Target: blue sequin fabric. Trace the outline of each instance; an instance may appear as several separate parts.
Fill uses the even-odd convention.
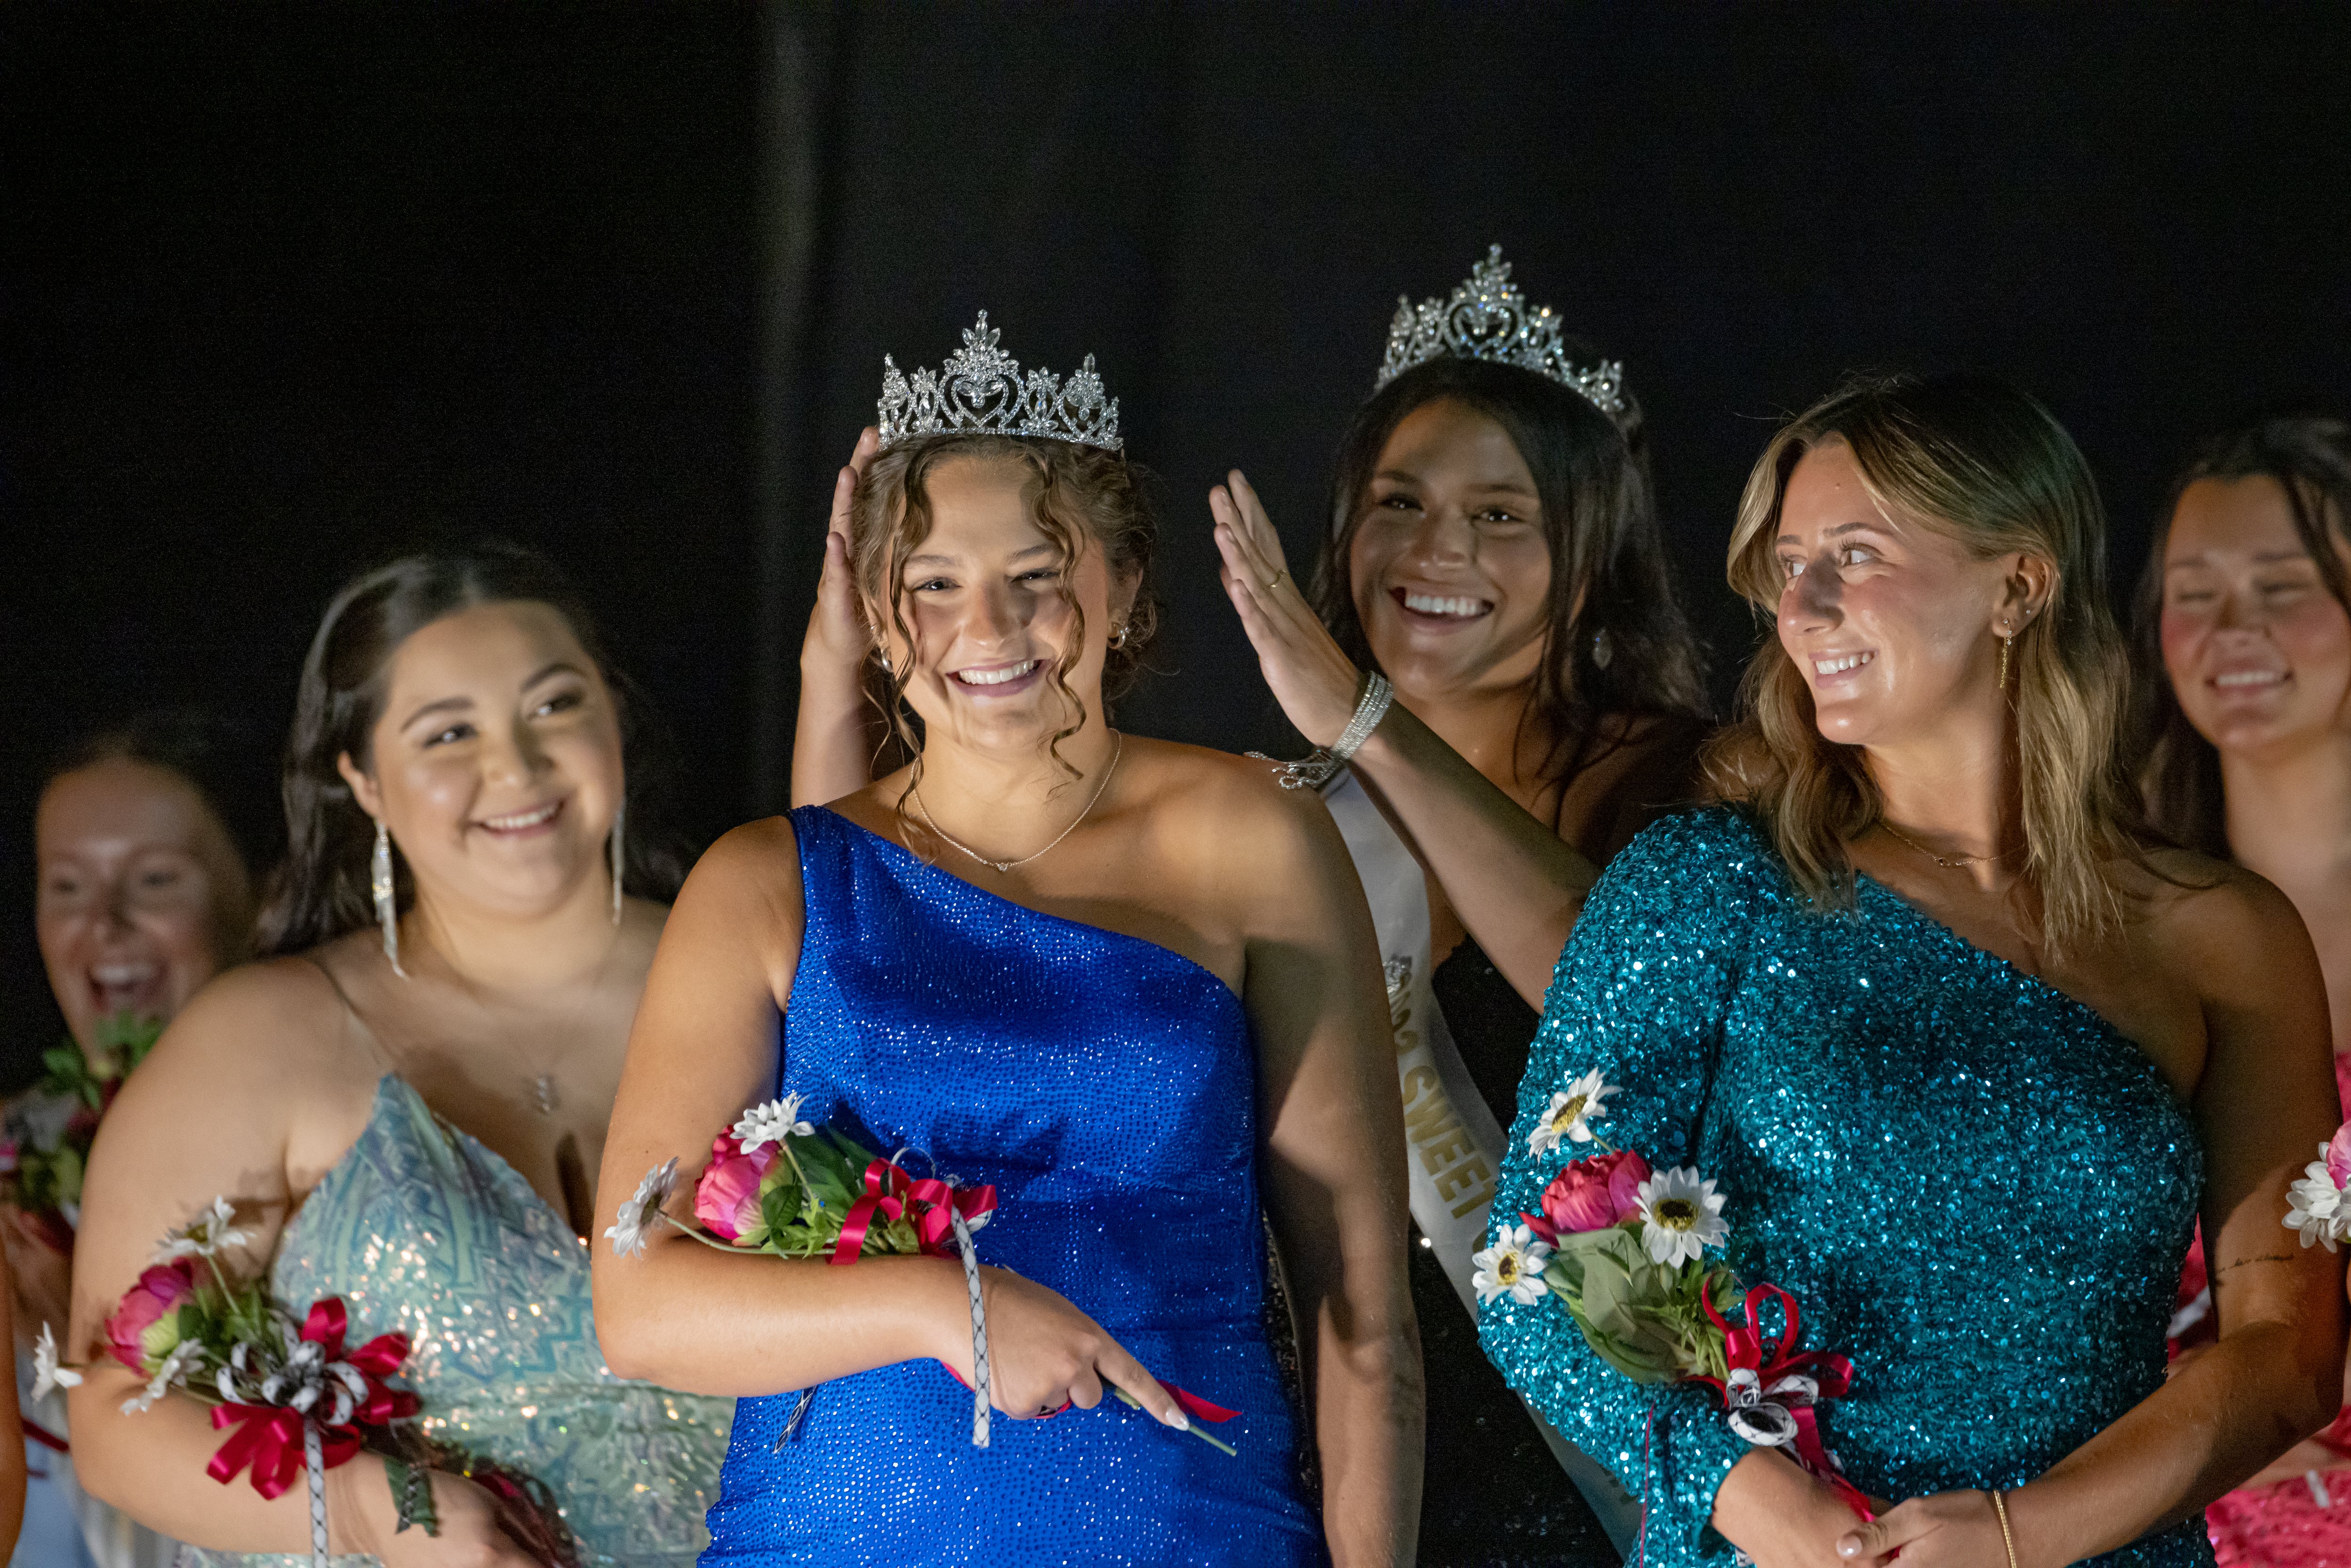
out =
[[[727,1440],[731,1403],[616,1378],[603,1364],[594,1332],[586,1247],[522,1176],[488,1147],[437,1118],[404,1079],[385,1075],[361,1136],[309,1195],[282,1236],[271,1275],[274,1291],[298,1310],[323,1295],[341,1294],[351,1316],[351,1343],[393,1330],[411,1335],[413,1350],[402,1375],[423,1399],[425,1427],[436,1437],[532,1476],[549,1487],[590,1568],[682,1568],[696,1561]],[[183,1568],[306,1568],[310,1556],[185,1551]],[[336,1568],[377,1564],[373,1555],[336,1555]]]
[[[1568,1151],[1530,1157],[1527,1142],[1552,1092],[1590,1069],[1622,1087],[1595,1130],[1658,1167],[1691,1163],[1727,1194],[1728,1260],[1747,1283],[1776,1282],[1800,1301],[1803,1349],[1843,1351],[1855,1365],[1852,1394],[1822,1407],[1823,1438],[1864,1491],[1897,1500],[1954,1489],[2013,1488],[2032,1479],[2155,1391],[2164,1380],[2166,1325],[2202,1188],[2202,1155],[2191,1124],[2151,1061],[2092,1010],[1935,923],[1880,883],[1860,879],[1856,911],[1826,915],[1807,908],[1762,835],[1742,816],[1719,807],[1667,819],[1642,833],[1602,876],[1561,956],[1520,1097],[1495,1218],[1531,1210]],[[1480,1313],[1487,1353],[1566,1437],[1609,1464],[1649,1508],[1646,1560],[1656,1568],[1729,1560],[1730,1547],[1709,1524],[1716,1488],[1745,1449],[1706,1385],[1638,1386],[1591,1353],[1560,1305],[1500,1299]],[[2199,1516],[2095,1561],[2149,1568],[2211,1563]]]
[[[976,1239],[981,1260],[1055,1289],[1096,1320],[1161,1379],[1242,1414],[1216,1430],[1240,1451],[1235,1459],[1113,1400],[1043,1420],[995,1419],[989,1448],[971,1445],[972,1396],[935,1361],[904,1362],[821,1385],[798,1433],[775,1451],[796,1395],[741,1401],[705,1563],[713,1565],[1311,1564],[1324,1561],[1319,1529],[1297,1494],[1293,1423],[1262,1323],[1266,1285],[1256,1173],[1255,1053],[1247,1015],[1228,986],[1190,960],[1144,940],[1036,912],[986,893],[820,807],[793,812],[806,894],[806,932],[784,1021],[780,1086],[809,1096],[802,1113],[883,1151],[910,1146],[963,1185],[994,1184],[1000,1207]]]

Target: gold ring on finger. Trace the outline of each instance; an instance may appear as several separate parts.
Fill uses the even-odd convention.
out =
[[[1266,587],[1268,592],[1275,590],[1287,576],[1286,569],[1278,570],[1271,578],[1267,580]]]

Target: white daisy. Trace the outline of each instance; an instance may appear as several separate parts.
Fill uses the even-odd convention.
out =
[[[1587,1144],[1596,1138],[1588,1123],[1604,1117],[1604,1098],[1619,1092],[1618,1087],[1605,1083],[1596,1070],[1575,1079],[1565,1090],[1555,1092],[1529,1140],[1530,1155],[1540,1155],[1566,1141]]]
[[[807,1121],[796,1119],[804,1095],[794,1093],[747,1110],[731,1128],[744,1153],[749,1154],[768,1144],[780,1144],[786,1135],[811,1136],[816,1129]]]
[[[196,1256],[210,1258],[227,1249],[243,1247],[251,1241],[252,1234],[234,1226],[234,1211],[224,1196],[217,1196],[185,1226],[167,1231],[152,1261],[159,1265],[177,1259]]]
[[[139,1414],[149,1410],[169,1392],[172,1386],[200,1356],[203,1348],[197,1341],[183,1341],[170,1352],[142,1392],[123,1403],[120,1408],[124,1414]]]
[[[2337,1187],[2323,1159],[2306,1166],[2304,1176],[2292,1184],[2289,1190],[2289,1211],[2281,1225],[2298,1233],[2304,1249],[2316,1243],[2334,1252],[2339,1240],[2351,1236],[2351,1206],[2346,1206],[2344,1191]]]
[[[602,1234],[610,1239],[616,1256],[643,1256],[647,1231],[652,1228],[674,1187],[678,1161],[674,1156],[648,1173],[616,1216],[616,1223]]]
[[[1490,1301],[1505,1295],[1522,1304],[1533,1302],[1547,1292],[1543,1273],[1552,1249],[1534,1237],[1524,1224],[1501,1228],[1496,1245],[1473,1255],[1473,1285],[1481,1301]]]
[[[1728,1228],[1720,1216],[1725,1198],[1716,1193],[1714,1180],[1701,1181],[1695,1167],[1681,1166],[1653,1176],[1638,1188],[1643,1243],[1654,1262],[1676,1266],[1701,1256],[1706,1248],[1722,1243]]]
[[[50,1324],[44,1322],[37,1342],[35,1359],[35,1379],[31,1396],[37,1402],[45,1398],[52,1389],[79,1385],[83,1380],[83,1373],[60,1364]]]

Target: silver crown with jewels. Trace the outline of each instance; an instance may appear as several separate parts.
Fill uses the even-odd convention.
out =
[[[1510,265],[1502,259],[1501,246],[1494,244],[1466,281],[1446,299],[1427,298],[1416,308],[1402,296],[1391,325],[1386,350],[1374,389],[1375,392],[1402,372],[1428,361],[1447,355],[1510,363],[1539,373],[1576,392],[1614,420],[1625,413],[1622,363],[1611,360],[1583,367],[1570,361],[1562,345],[1563,321],[1550,307],[1531,307],[1510,277]]]
[[[998,347],[999,332],[981,311],[975,326],[963,331],[964,349],[949,357],[937,371],[920,369],[908,377],[886,354],[878,422],[882,449],[924,434],[959,434],[1050,438],[1113,451],[1122,450],[1117,401],[1107,398],[1092,354],[1067,381],[1041,368],[1024,376],[1018,361]]]

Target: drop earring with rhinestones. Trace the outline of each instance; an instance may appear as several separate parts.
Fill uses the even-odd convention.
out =
[[[371,863],[371,884],[375,914],[381,931],[383,951],[394,973],[404,979],[409,977],[401,964],[398,915],[391,838],[384,821],[377,819]]]

